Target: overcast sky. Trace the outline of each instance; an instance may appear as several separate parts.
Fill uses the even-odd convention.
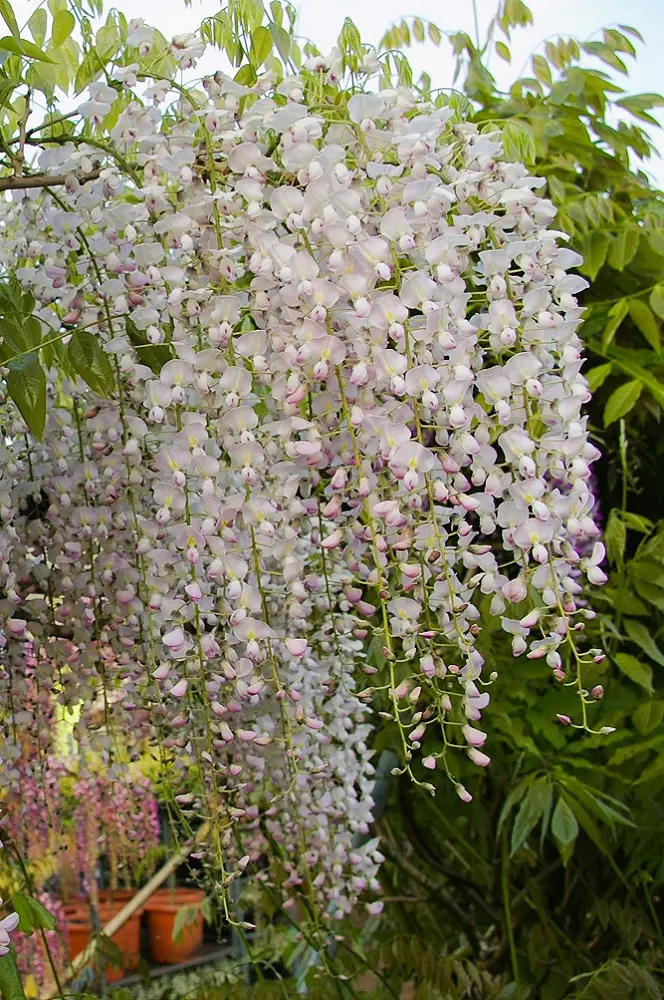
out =
[[[512,45],[512,65],[508,66],[494,55],[490,66],[500,85],[506,86],[522,71],[533,50],[550,35],[571,34],[583,41],[596,35],[601,28],[619,23],[628,24],[638,29],[645,39],[645,46],[638,46],[638,60],[633,64],[627,86],[631,93],[664,92],[664,0],[555,0],[528,0],[534,15],[534,26],[514,33]],[[314,41],[324,53],[334,45],[345,17],[350,16],[357,24],[364,40],[375,43],[391,23],[407,12],[434,22],[443,30],[464,30],[474,36],[472,0],[414,0],[337,0],[300,0],[294,4],[300,13],[299,32]],[[161,30],[167,36],[191,29],[204,17],[216,12],[220,5],[218,0],[194,0],[190,8],[185,7],[183,0],[115,0],[114,5],[107,0],[107,7],[115,5],[129,17],[141,17]],[[448,48],[443,44],[439,50],[429,43],[413,48],[410,58],[416,72],[427,69],[435,86],[451,86],[452,62]],[[481,34],[495,11],[498,0],[477,0]],[[15,0],[14,6],[20,19],[26,19],[36,5],[30,0]],[[664,161],[651,161],[650,170],[664,187]],[[210,53],[200,70],[207,72],[214,68],[214,56]],[[664,151],[664,137],[658,137],[660,148]]]

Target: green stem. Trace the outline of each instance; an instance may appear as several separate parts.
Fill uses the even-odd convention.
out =
[[[481,44],[479,22],[478,9],[477,4],[477,0],[473,0],[472,6],[476,41],[476,46],[479,51]]]
[[[503,831],[502,842],[501,887],[505,919],[505,923],[515,987],[515,1000],[521,1000],[521,988],[518,963],[511,912],[509,889],[509,856],[507,834]]]
[[[40,928],[42,940],[47,956],[57,991],[57,995],[64,1000],[64,993],[57,968],[43,927]],[[26,865],[18,850],[14,849],[12,852],[21,870],[28,890],[31,896],[35,896],[35,885]]]

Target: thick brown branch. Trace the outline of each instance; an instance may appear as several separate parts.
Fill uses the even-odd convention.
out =
[[[89,173],[77,175],[70,172],[54,175],[39,174],[30,176],[17,176],[0,178],[0,191],[25,189],[30,188],[46,188],[64,185],[72,175],[81,183],[98,178],[100,174],[100,168]]]

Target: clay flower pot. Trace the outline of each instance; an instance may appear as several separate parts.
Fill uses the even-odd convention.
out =
[[[98,892],[99,901],[101,905],[112,905],[114,913],[117,912],[138,893],[139,889],[103,889]],[[90,905],[88,897],[82,894],[78,894],[71,897],[63,904],[66,912],[75,912],[82,913],[87,917],[89,914],[89,907]],[[143,913],[145,907],[141,907],[137,912],[139,916]]]
[[[65,906],[69,947],[69,954],[71,960],[85,949],[93,933],[88,902],[80,899]],[[136,969],[140,959],[140,912],[132,916],[111,938],[112,942],[123,953],[124,969]],[[101,901],[99,915],[102,927],[124,906],[127,900],[111,903]],[[105,971],[105,978],[107,982],[117,981],[123,977],[123,970],[109,964]]]
[[[151,958],[156,962],[162,964],[173,964],[184,960],[192,955],[201,947],[203,938],[203,916],[201,905],[204,898],[204,892],[200,890],[181,888],[173,890],[167,889],[157,890],[145,905]],[[192,909],[191,918],[187,922],[174,940],[174,931],[177,915],[184,906]]]
[[[104,889],[99,892],[100,903],[104,904],[107,903],[113,905],[116,911],[123,907],[128,902],[132,900],[139,890],[137,889]],[[140,916],[143,911],[142,906],[138,912]]]

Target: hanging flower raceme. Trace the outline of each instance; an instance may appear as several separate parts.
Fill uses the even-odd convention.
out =
[[[546,659],[557,681],[579,684],[582,727],[589,728],[581,670],[602,653],[583,647],[585,583],[602,583],[602,546],[583,547],[597,536],[589,478],[597,452],[587,437],[577,294],[587,283],[567,271],[581,261],[549,227],[555,212],[523,165],[504,160],[499,134],[452,120],[452,110],[399,89],[352,96],[336,105],[307,107],[308,73],[336,73],[330,62],[282,83],[265,76],[251,89],[218,75],[200,92],[166,107],[169,85],[159,80],[121,112],[110,136],[123,156],[115,160],[81,144],[57,148],[58,169],[75,171],[82,156],[101,162],[101,174],[60,196],[31,191],[2,206],[3,255],[45,329],[59,332],[66,312],[74,350],[93,336],[113,377],[107,397],[49,372],[50,407],[42,443],[32,440],[8,403],[0,487],[4,686],[10,692],[26,641],[38,648],[45,682],[63,705],[81,707],[78,736],[110,762],[119,742],[136,755],[148,745],[173,784],[180,819],[205,816],[222,888],[276,844],[283,863],[261,874],[290,907],[301,893],[347,914],[360,892],[377,889],[377,844],[366,839],[372,817],[372,709],[394,727],[405,769],[419,782],[413,763],[434,730],[445,751],[422,754],[427,771],[442,766],[465,801],[471,797],[455,776],[455,749],[481,767],[489,764],[490,743],[480,725],[490,698],[478,643],[481,599],[502,622],[516,655]],[[113,96],[96,84],[80,113],[97,121]],[[186,66],[201,56],[199,37],[176,38],[171,49]],[[117,78],[136,88],[130,67],[117,67]],[[137,25],[137,44],[149,44],[149,29]],[[9,720],[5,755],[14,753]]]
[[[102,773],[82,773],[73,786],[72,796],[73,804],[72,818],[76,836],[76,863],[82,888],[89,892],[91,883],[96,881],[99,861],[102,855],[106,858],[110,888],[114,890],[121,886],[128,887],[133,883],[136,870],[142,861],[158,847],[160,830],[157,804],[149,782],[143,776],[105,769]]]

